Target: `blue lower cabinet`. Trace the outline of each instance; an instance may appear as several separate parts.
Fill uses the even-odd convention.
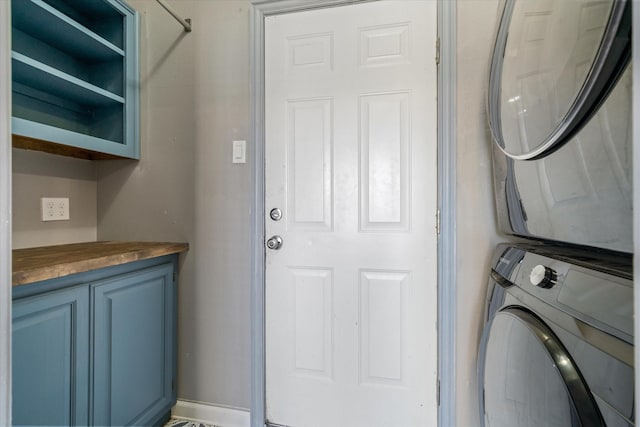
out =
[[[13,361],[13,425],[80,426],[141,426],[160,425],[167,417],[176,400],[175,383],[176,361],[176,289],[175,276],[177,256],[167,256],[162,258],[137,262],[14,288],[12,353]]]
[[[160,413],[169,411],[174,402],[173,378],[172,374],[174,339],[173,328],[174,294],[172,266],[167,265],[92,285],[94,351],[93,356],[93,406],[92,417],[93,425],[141,426],[150,425]]]
[[[89,289],[84,287],[63,290],[43,295],[34,296],[14,302],[12,309],[13,315],[12,332],[12,409],[14,425],[88,425],[89,333]]]

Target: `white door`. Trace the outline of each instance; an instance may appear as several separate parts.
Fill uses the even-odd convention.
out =
[[[283,245],[278,249],[266,249],[266,407],[268,423],[298,427],[307,426],[437,426],[436,385],[437,370],[436,179],[436,1],[381,1],[267,17],[265,32],[266,90],[266,237],[281,236]],[[281,220],[273,220],[268,213],[276,208],[282,211]]]

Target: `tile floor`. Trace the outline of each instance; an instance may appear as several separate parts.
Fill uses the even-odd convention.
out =
[[[192,421],[179,419],[175,418],[171,418],[163,427],[221,427],[212,424],[208,424]]]

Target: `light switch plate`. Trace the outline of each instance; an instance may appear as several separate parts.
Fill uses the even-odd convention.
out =
[[[68,220],[70,219],[69,208],[69,198],[61,198],[41,197],[41,215],[42,221],[53,221]]]
[[[233,141],[232,159],[232,163],[246,163],[246,141],[242,140]]]

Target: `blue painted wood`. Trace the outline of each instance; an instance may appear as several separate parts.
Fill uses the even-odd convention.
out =
[[[170,409],[173,404],[174,330],[173,324],[174,300],[173,266],[169,264],[92,284],[93,324],[93,400],[91,419],[93,425],[148,425],[161,414]]]
[[[44,90],[54,95],[74,101],[89,106],[98,106],[111,105],[115,103],[124,104],[124,98],[107,91],[73,76],[14,51],[12,54],[12,66],[13,80],[36,89]]]
[[[50,44],[14,27],[12,31],[12,41],[13,51],[24,55],[40,63],[45,64],[61,72],[65,73],[113,94],[121,97],[124,92],[124,56],[116,56],[107,60],[87,58],[78,55],[74,55],[50,45]]]
[[[110,90],[99,81],[91,71],[95,66],[102,65],[107,65],[119,66],[118,76],[122,76],[124,72],[123,67],[124,58],[121,56],[113,58],[109,60],[94,60],[72,55],[49,44],[29,34],[14,27],[12,29],[12,50],[29,57],[41,63],[46,64],[60,71],[68,74],[106,90]],[[117,82],[121,79],[109,79]],[[114,94],[121,95],[121,92]]]
[[[66,0],[43,0],[48,4],[54,8],[85,27],[90,31],[94,32],[104,39],[109,41],[119,48],[123,48],[124,44],[124,35],[121,26],[123,17],[127,12],[124,13],[112,4],[112,0],[85,0],[81,1],[77,0],[72,1]]]
[[[38,125],[40,121],[47,123],[50,126],[84,134],[90,133],[90,129],[88,124],[92,119],[78,104],[55,97],[51,95],[46,95],[47,103],[36,97],[30,96],[31,93],[42,94],[42,92],[23,86],[18,83],[14,83],[12,95],[12,113],[14,118],[27,120],[28,126],[35,121]],[[51,114],[52,102],[63,107],[56,111],[65,113],[63,114]]]
[[[40,102],[49,107],[55,106],[60,107],[61,110],[68,110],[74,113],[79,113],[83,114],[86,113],[87,109],[79,104],[63,98],[58,97],[43,91],[35,89],[17,82],[12,82],[12,95],[16,97],[16,94],[23,96],[30,100],[23,102],[26,104]],[[11,112],[15,114],[15,110]],[[15,107],[15,102],[13,106]]]
[[[88,421],[88,387],[89,359],[87,350],[89,346],[89,287],[74,287],[49,294],[35,296],[15,301],[12,310],[12,342],[12,369],[13,425],[86,425]]]
[[[14,425],[159,425],[176,401],[175,379],[176,365],[177,285],[173,277],[177,269],[177,254],[159,257],[62,277],[13,288]]]
[[[126,101],[124,119],[125,139],[130,150],[128,157],[136,158],[140,158],[139,129],[140,118],[139,113],[139,76],[140,72],[139,67],[139,35],[138,31],[139,25],[139,14],[122,0],[108,0],[109,4],[127,16],[124,33],[126,37],[124,41],[127,57],[125,65],[126,69],[125,96]]]
[[[12,117],[12,134],[19,135],[49,141],[99,152],[112,154],[124,157],[136,157],[130,154],[131,150],[129,146],[115,141],[90,136],[79,132],[75,132],[64,129],[35,122],[19,118]]]
[[[127,263],[85,272],[65,276],[34,283],[12,287],[12,297],[14,301],[18,299],[40,294],[47,293],[75,286],[94,282],[123,275],[145,269],[169,263],[177,263],[177,255],[167,255],[165,256]]]
[[[137,12],[121,0],[103,0],[72,2],[57,0],[23,0],[12,2],[14,44],[12,53],[13,83],[30,89],[29,95],[22,89],[14,99],[13,118],[21,120],[13,130],[14,134],[128,158],[139,158],[139,98],[138,31],[139,20]],[[64,103],[71,103],[81,107],[68,110]]]
[[[67,52],[75,56],[96,60],[107,60],[124,56],[124,51],[120,48],[60,11],[41,0],[23,0],[12,2],[12,25],[27,33],[35,33],[53,47]]]

